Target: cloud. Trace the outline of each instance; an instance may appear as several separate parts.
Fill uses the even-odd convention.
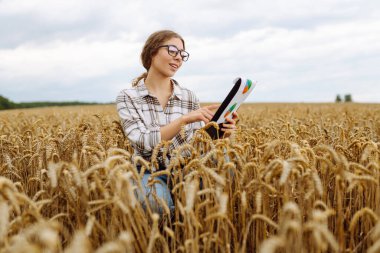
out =
[[[138,60],[134,52],[139,51],[141,46],[137,43],[123,39],[113,41],[97,42],[86,41],[85,39],[71,41],[55,41],[42,45],[30,44],[26,44],[15,49],[0,51],[0,57],[5,60],[0,63],[0,68],[3,72],[3,77],[11,79],[24,78],[33,78],[38,77],[44,79],[58,78],[68,82],[84,78],[106,75],[113,71],[138,65]]]
[[[190,53],[190,60],[184,64],[176,77],[183,85],[193,90],[202,101],[220,101],[227,94],[235,76],[250,77],[259,81],[255,93],[250,97],[250,101],[302,101],[306,102],[333,101],[338,93],[352,93],[355,101],[380,101],[376,94],[380,94],[378,70],[379,60],[380,21],[376,18],[379,14],[380,1],[324,0],[318,2],[295,0],[258,2],[246,0],[232,2],[214,0],[205,2],[200,0],[191,1],[132,1],[112,0],[108,1],[70,0],[62,2],[39,0],[2,0],[0,6],[0,92],[14,100],[53,100],[58,92],[60,98],[107,102],[113,100],[119,89],[127,87],[131,80],[144,70],[140,63],[139,55],[145,39],[153,31],[165,28],[176,30],[184,36],[187,49]]]
[[[277,0],[267,1],[258,1],[243,0],[237,1],[221,0],[204,1],[200,0],[186,1],[175,1],[163,0],[159,2],[153,0],[141,1],[108,0],[110,1],[88,0],[49,1],[45,0],[2,0],[0,4],[0,32],[7,32],[7,36],[2,36],[0,43],[8,40],[7,46],[16,46],[28,40],[57,39],[76,39],[90,35],[96,40],[118,36],[122,33],[132,33],[142,40],[154,30],[165,28],[175,29],[185,36],[194,35],[200,37],[228,37],[245,30],[268,27],[282,27],[289,29],[311,28],[326,23],[354,20],[364,17],[375,18],[379,14],[377,10],[380,5],[377,1],[341,0],[306,1],[302,0],[281,1]]]

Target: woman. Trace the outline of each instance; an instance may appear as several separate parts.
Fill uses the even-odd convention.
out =
[[[172,78],[185,61],[189,59],[189,53],[185,51],[185,43],[182,37],[173,31],[163,30],[151,34],[145,43],[141,55],[142,64],[147,71],[133,81],[132,87],[122,90],[117,97],[117,108],[125,134],[133,147],[136,155],[142,156],[145,160],[150,161],[154,147],[162,141],[172,141],[169,148],[169,152],[181,145],[189,142],[195,132],[210,121],[219,105],[213,105],[200,107],[198,99],[192,91],[181,86]],[[171,209],[175,208],[167,184],[166,176],[155,179],[162,182],[155,185],[156,196],[163,198]],[[229,136],[236,127],[237,114],[235,113],[228,123],[224,124],[222,131],[226,132],[225,136]],[[164,170],[169,158],[163,156],[160,150],[157,157],[160,168],[151,168],[154,170]],[[146,184],[151,172],[147,171],[142,180],[146,192],[150,192]],[[149,197],[152,206],[158,206],[153,197]],[[182,125],[186,128],[184,136],[180,134]],[[161,212],[161,209],[155,210]]]

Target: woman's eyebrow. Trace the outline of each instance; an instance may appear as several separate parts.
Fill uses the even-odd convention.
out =
[[[177,48],[178,50],[185,51],[185,49],[181,49],[179,48],[175,45],[171,45],[173,44],[167,46],[173,46]]]

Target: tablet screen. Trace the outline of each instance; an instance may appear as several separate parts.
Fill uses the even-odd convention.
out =
[[[236,111],[249,95],[255,87],[257,82],[249,79],[243,79],[239,77],[234,80],[234,85],[233,87],[221,105],[218,109],[211,121],[214,121],[218,123],[223,123],[227,117],[232,118],[232,113]]]
[[[232,113],[236,111],[249,95],[255,87],[257,82],[249,79],[245,79],[238,77],[233,82],[234,85],[221,105],[216,112],[211,120],[221,125],[223,123],[224,123],[226,118],[232,118]],[[213,127],[211,127],[206,130],[210,135],[213,139],[217,138],[217,130]],[[223,136],[223,132],[219,131],[219,136]]]

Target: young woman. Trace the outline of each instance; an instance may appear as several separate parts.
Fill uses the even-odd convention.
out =
[[[210,121],[219,105],[213,105],[201,107],[197,96],[190,90],[180,85],[172,78],[181,67],[189,58],[189,54],[185,49],[185,43],[182,37],[173,31],[163,30],[151,34],[145,43],[141,55],[142,64],[147,71],[132,82],[132,87],[122,90],[117,97],[117,108],[125,134],[135,151],[134,156],[140,156],[149,161],[151,160],[152,152],[156,145],[165,140],[172,140],[168,153],[183,144],[189,142],[196,131]],[[163,198],[172,210],[174,207],[165,176],[155,179],[162,182],[155,185],[156,196]],[[238,116],[236,112],[228,123],[224,124],[222,129],[227,137],[235,130]],[[161,156],[163,151],[159,151],[157,159],[160,167],[151,169],[155,170],[164,170],[169,158]],[[146,193],[150,191],[146,185],[151,172],[147,171],[142,180]],[[149,197],[150,205],[158,206],[153,197]],[[182,126],[186,127],[184,137],[180,133]]]

